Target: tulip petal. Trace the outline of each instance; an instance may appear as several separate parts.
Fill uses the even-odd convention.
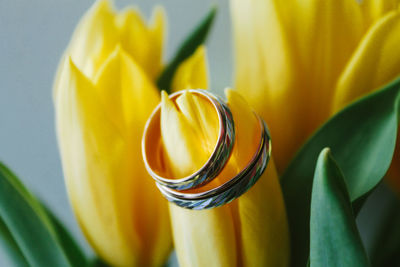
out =
[[[253,157],[255,152],[258,148],[261,136],[261,132],[258,120],[253,111],[242,97],[235,91],[231,89],[225,89],[225,94],[227,98],[227,102],[229,106],[232,113],[234,119],[236,132],[235,145],[233,149],[232,156],[236,165],[237,165],[238,171],[244,169]]]
[[[162,96],[161,119],[161,129],[166,159],[171,169],[171,175],[177,178],[181,178],[191,174],[201,167],[207,160],[211,154],[215,145],[218,135],[218,119],[217,114],[211,104],[200,97],[184,92],[176,101],[176,105],[168,98],[167,94],[163,91]],[[206,138],[211,136],[212,139]]]
[[[137,138],[141,139],[141,133],[137,131],[139,124],[142,128],[148,117],[159,101],[159,94],[153,83],[149,80],[147,76],[136,62],[119,46],[117,46],[100,68],[94,80],[98,95],[110,116],[124,133],[131,134],[133,130]]]
[[[65,53],[59,67],[54,84],[54,99],[57,116],[57,129],[65,176],[70,198],[79,222],[86,236],[100,257],[112,265],[121,266],[159,266],[164,263],[171,247],[170,224],[166,200],[160,195],[153,181],[146,171],[141,156],[141,138],[145,122],[160,99],[156,88],[151,79],[157,75],[161,66],[161,59],[164,24],[164,14],[160,8],[155,10],[151,25],[145,25],[138,12],[129,8],[118,15],[108,0],[100,0],[88,11],[79,24]]]
[[[155,8],[151,24],[147,26],[137,9],[129,8],[118,14],[113,8],[109,0],[99,0],[85,15],[78,25],[74,33],[67,51],[78,67],[89,78],[93,79],[102,64],[118,43],[130,54],[143,69],[151,79],[155,79],[161,69],[162,49],[165,19],[164,11],[161,7]]]
[[[143,129],[147,119],[159,101],[158,91],[139,66],[121,47],[117,46],[100,69],[95,79],[95,85],[97,93],[107,112],[124,135],[127,149],[124,153],[125,160],[119,164],[126,164],[127,171],[124,179],[131,180],[127,186],[126,193],[132,200],[120,200],[125,201],[124,208],[129,209],[137,216],[131,224],[139,236],[142,247],[140,248],[144,258],[156,264],[162,263],[169,251],[170,235],[168,214],[166,202],[159,193],[151,178],[145,170],[141,155],[141,141]],[[126,213],[129,217],[134,215]],[[114,166],[119,169],[122,166]],[[146,204],[142,204],[145,198]]]
[[[393,79],[400,74],[400,55],[397,50],[400,46],[400,35],[398,34],[400,30],[400,13],[397,11],[392,11],[376,22],[363,39],[340,77],[337,84],[332,113],[336,112],[354,100],[374,90],[379,88]]]
[[[237,205],[237,219],[236,226],[240,227],[241,252],[242,262],[243,266],[288,266],[289,260],[289,238],[288,227],[283,198],[276,170],[272,159],[271,158],[266,170],[257,183],[246,193],[231,204]],[[234,118],[237,131],[236,145],[232,156],[237,164],[239,171],[245,167],[254,155],[260,140],[260,128],[257,120],[253,112],[241,96],[232,90],[226,90],[225,93]]]
[[[172,83],[172,91],[177,91],[179,90],[192,88],[193,89],[205,89],[209,88],[208,81],[208,68],[206,50],[205,46],[201,45],[197,49],[194,54],[180,64],[174,76]]]
[[[202,101],[196,97],[188,93],[183,93],[181,97],[176,100],[177,107],[191,126],[198,137],[204,140],[202,146],[202,150],[209,151],[206,153],[211,153],[213,150],[217,141],[218,134],[219,130],[217,126],[218,122],[216,111],[211,107],[210,103]]]
[[[300,74],[298,84],[300,87],[303,95],[299,100],[301,107],[302,117],[301,121],[307,125],[305,137],[307,137],[330,116],[330,107],[335,90],[336,82],[362,36],[364,30],[361,9],[359,5],[356,1],[340,0],[330,0],[326,1],[314,0],[307,0],[305,1],[298,1],[298,9],[294,9],[295,30],[291,32],[295,37],[292,41],[297,52],[299,63],[297,67]],[[298,114],[292,114],[297,119]]]
[[[235,86],[251,105],[266,121],[270,127],[275,146],[274,155],[279,165],[283,166],[293,152],[293,148],[303,137],[298,134],[302,132],[302,124],[291,115],[296,113],[298,92],[292,89],[297,88],[296,81],[296,68],[293,51],[283,21],[283,10],[277,1],[251,1],[231,0],[231,11],[233,23],[235,47]]]
[[[94,89],[93,85],[75,66],[70,58],[62,74],[57,101],[57,131],[63,163],[63,167],[70,199],[82,229],[97,252],[110,262],[115,262],[116,258],[119,264],[126,261],[132,262],[133,254],[125,248],[138,244],[138,237],[133,233],[123,236],[118,213],[115,206],[115,189],[111,180],[111,167],[112,161],[120,159],[117,155],[123,150],[125,143],[120,133],[115,131],[116,127],[109,121],[98,101],[94,100],[93,93]],[[114,159],[108,163],[104,155]],[[82,127],[87,127],[91,131],[82,131]],[[114,251],[115,255],[108,255],[109,251]]]
[[[224,206],[208,210],[194,211],[184,209],[173,204],[170,204],[170,211],[171,215],[175,246],[180,266],[208,266],[212,267],[227,266],[237,266],[236,257],[237,252],[236,247],[232,216],[231,212],[228,206]]]
[[[282,194],[273,162],[271,161],[267,170],[252,189],[235,201],[221,207],[209,210],[193,211],[184,209],[171,204],[170,210],[176,248],[179,261],[182,266],[267,266],[273,264],[287,265],[289,252],[288,229]],[[211,105],[199,104],[205,100],[193,94],[185,92],[173,103],[163,92],[161,122],[162,136],[165,148],[169,161],[167,165],[174,177],[187,175],[197,170],[212,153],[218,131],[217,122],[214,109]],[[202,191],[216,186],[238,174],[252,159],[260,141],[260,126],[256,117],[246,102],[235,91],[228,89],[226,93],[235,123],[236,133],[235,145],[228,163],[215,180],[201,187]],[[210,139],[212,142],[206,142],[202,139]],[[200,160],[198,155],[204,155]]]
[[[215,141],[218,134],[218,120],[214,109],[209,102],[198,96],[185,93],[178,97],[176,106],[168,97],[164,91],[162,95],[161,120],[161,129],[165,153],[169,162],[168,166],[173,177],[182,177],[192,173],[202,166],[212,152],[213,147],[209,148],[204,138],[213,135]],[[234,256],[236,252],[235,237],[231,212],[227,206],[215,209],[203,211],[189,211],[170,204],[171,219],[175,245],[179,261],[182,266],[236,266],[236,260]],[[202,122],[201,127],[197,122]],[[204,236],[208,236],[205,242]]]
[[[259,114],[264,118],[270,127],[276,150],[273,151],[278,170],[281,173],[295,152],[314,129],[329,116],[329,107],[336,80],[362,35],[363,26],[360,8],[356,1],[341,0],[337,1],[321,1],[315,0],[282,2],[277,0],[271,1],[254,0],[250,1],[231,0],[231,7],[234,29],[236,65],[236,86],[239,91]],[[303,119],[297,119],[300,113]]]
[[[131,8],[127,9],[117,16],[117,22],[121,30],[121,44],[125,51],[131,55],[134,60],[138,63],[149,76],[150,79],[155,80],[161,69],[162,51],[162,47],[164,36],[165,14],[163,7],[158,7],[154,9],[150,25],[146,25],[138,10]]]
[[[56,107],[57,119],[57,131],[63,163],[63,167],[69,195],[79,222],[86,236],[98,254],[109,263],[119,266],[126,265],[144,265],[161,264],[169,250],[169,236],[166,204],[156,190],[150,178],[146,172],[140,157],[140,136],[134,140],[130,140],[131,135],[121,132],[107,113],[102,100],[96,92],[96,88],[77,68],[71,60],[66,64],[60,78]],[[163,254],[153,255],[154,251],[159,250],[160,242],[163,243]],[[142,199],[146,199],[145,206]]]
[[[175,72],[182,62],[192,55],[196,51],[199,46],[205,42],[212,25],[217,12],[217,8],[212,8],[191,33],[187,37],[182,43],[176,52],[174,56],[167,65],[157,79],[157,87],[168,92],[172,91],[171,90],[171,83],[174,77]]]
[[[119,35],[118,30],[115,24],[115,12],[113,9],[109,0],[101,0],[96,2],[80,21],[71,39],[67,52],[80,70],[89,78],[93,78],[98,69],[114,48],[118,41]]]
[[[246,193],[238,199],[238,210],[241,228],[242,256],[243,266],[289,266],[290,256],[289,235],[287,218],[282,193],[273,159],[271,159],[266,170],[257,183]]]
[[[63,71],[64,73],[64,68],[69,65],[69,61],[67,59],[66,61],[67,55],[64,52],[64,54],[61,58],[57,69],[53,83],[53,103],[55,106],[56,109],[58,94],[59,89],[61,86],[60,82]]]
[[[362,10],[366,27],[368,27],[376,21],[382,17],[389,12],[394,10],[399,6],[400,2],[399,0],[363,0],[360,5],[361,5]]]
[[[313,88],[308,88],[316,99],[312,101],[330,101],[330,97],[333,92],[333,87],[337,78],[340,74],[342,70],[362,35],[362,22],[361,9],[356,1],[340,0],[341,1],[333,0],[324,1],[314,0],[307,0],[305,1],[299,1],[299,8],[296,12],[298,21],[295,40],[296,38],[301,65],[307,69],[302,69],[303,79],[310,79],[303,82]],[[324,104],[318,103],[322,106]]]

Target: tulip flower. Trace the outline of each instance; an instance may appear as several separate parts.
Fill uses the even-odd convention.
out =
[[[206,210],[189,210],[170,203],[170,210],[174,242],[180,266],[287,266],[289,261],[288,225],[281,191],[273,159],[268,164],[266,170],[259,180],[249,191],[232,202],[217,208]],[[164,93],[161,101],[161,131],[163,146],[163,153],[167,171],[173,178],[179,178],[192,174],[205,163],[213,151],[218,135],[218,118],[213,106],[204,99],[191,93],[185,92],[176,99],[175,103]],[[205,186],[216,186],[238,174],[248,163],[252,158],[259,144],[260,138],[260,128],[256,117],[251,109],[241,96],[233,90],[227,90],[226,95],[235,122],[236,134],[236,140],[230,159],[218,177]]]
[[[169,255],[171,248],[171,235],[167,201],[162,197],[145,169],[141,154],[141,137],[146,120],[160,100],[160,94],[155,84],[163,65],[161,60],[164,25],[164,12],[159,7],[155,9],[151,23],[147,26],[136,9],[128,8],[121,12],[115,12],[108,1],[98,1],[86,14],[77,27],[61,61],[54,86],[54,97],[57,133],[68,194],[77,219],[86,237],[98,255],[105,261],[114,266],[161,266]],[[192,73],[205,73],[205,50],[201,47],[193,56],[187,59],[174,79],[176,89],[184,82],[198,87],[197,78]]]
[[[231,0],[231,10],[234,30],[236,65],[236,87],[256,110],[268,123],[274,143],[274,155],[278,170],[281,174],[294,154],[315,129],[347,104],[367,93],[380,88],[400,74],[400,55],[397,50],[400,45],[400,22],[399,1],[387,0],[330,0],[326,1],[312,0],[299,1],[255,0],[249,1]]]

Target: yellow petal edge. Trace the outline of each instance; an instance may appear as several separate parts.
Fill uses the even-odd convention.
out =
[[[197,211],[183,209],[170,203],[170,211],[175,245],[179,262],[183,266],[287,266],[289,259],[289,245],[286,215],[279,183],[273,160],[271,160],[266,170],[260,179],[248,192],[229,204],[214,209]],[[185,92],[173,103],[164,92],[162,99],[161,118],[161,125],[162,137],[169,170],[174,177],[178,178],[193,172],[202,166],[212,152],[218,133],[218,121],[216,112],[210,104],[202,98],[193,94]],[[236,126],[236,143],[230,161],[217,179],[221,181],[228,179],[243,169],[252,157],[258,144],[260,136],[260,131],[257,119],[247,104],[239,94],[229,88],[226,93]]]

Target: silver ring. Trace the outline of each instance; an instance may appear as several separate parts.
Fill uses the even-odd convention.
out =
[[[230,156],[233,146],[235,138],[235,130],[234,123],[230,109],[220,98],[205,90],[199,90],[191,89],[189,90],[179,91],[170,95],[170,99],[175,99],[184,92],[194,93],[203,97],[210,101],[216,110],[218,115],[219,125],[219,135],[212,154],[205,164],[196,172],[186,177],[178,179],[169,179],[162,176],[161,166],[153,165],[150,162],[157,162],[149,160],[150,157],[154,157],[161,144],[161,140],[160,136],[156,137],[153,132],[157,132],[161,133],[160,128],[160,119],[161,103],[157,106],[146,123],[142,140],[142,153],[146,169],[159,186],[160,185],[176,190],[183,190],[195,188],[207,183],[216,177],[224,167]]]
[[[207,191],[199,193],[191,193],[179,192],[157,183],[157,185],[162,194],[171,202],[175,203],[175,204],[184,208],[198,210],[216,207],[226,204],[237,198],[249,190],[258,180],[265,170],[271,155],[271,138],[266,124],[261,118],[257,116],[259,120],[262,131],[259,147],[249,164],[237,175],[223,184],[217,187]]]

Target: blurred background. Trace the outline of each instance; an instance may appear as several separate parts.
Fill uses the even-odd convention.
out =
[[[52,99],[52,85],[58,62],[69,41],[72,33],[80,18],[93,2],[89,1],[54,1],[50,0],[32,1],[15,0],[11,1],[0,0],[0,159],[12,169],[34,193],[44,200],[73,233],[88,253],[92,253],[82,235],[73,215],[66,195],[54,127],[54,113]],[[127,5],[137,5],[147,19],[150,15],[152,7],[157,4],[161,4],[165,7],[168,18],[168,32],[166,38],[164,60],[167,61],[183,39],[213,5],[217,5],[219,12],[208,42],[208,53],[212,90],[222,92],[223,88],[233,84],[233,67],[231,33],[228,0],[204,0],[200,1],[172,0],[163,2],[151,0],[119,1],[115,3],[119,9]],[[358,221],[367,249],[370,249],[373,238],[372,230],[379,226],[379,217],[385,213],[387,204],[394,196],[385,186],[381,186],[369,200],[359,217]],[[9,266],[3,253],[0,249],[0,266]]]
[[[74,29],[82,15],[92,5],[93,1],[55,1],[51,0],[31,1],[16,0],[12,1],[0,0],[0,159],[12,169],[33,192],[46,202],[85,247],[90,252],[77,224],[69,204],[65,189],[55,133],[53,104],[52,99],[52,84],[59,60],[70,39]],[[163,2],[150,0],[121,1],[117,0],[115,4],[119,9],[129,5],[134,5],[140,8],[145,18],[149,18],[153,7],[158,4],[162,4],[166,10],[168,21],[164,60],[168,60],[181,42],[212,6],[217,5],[219,10],[208,44],[208,50],[212,89],[221,91],[225,87],[231,85],[232,65],[228,1],[197,1],[171,0]],[[0,249],[0,266],[8,266],[6,259]]]

